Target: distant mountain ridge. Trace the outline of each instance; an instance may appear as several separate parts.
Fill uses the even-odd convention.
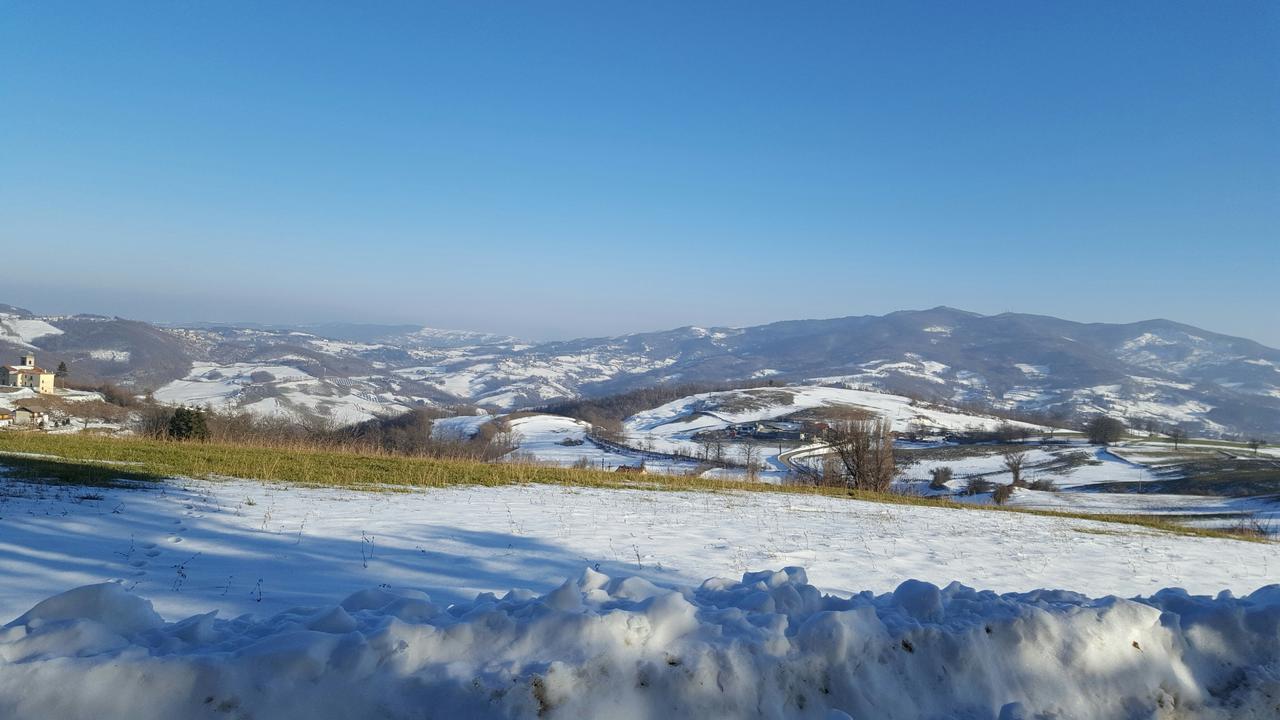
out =
[[[13,308],[0,308],[0,352],[39,351],[45,364],[67,361],[74,375],[166,391],[178,401],[203,399],[265,411],[337,412],[344,419],[402,410],[416,405],[468,403],[510,409],[541,405],[560,398],[598,395],[664,383],[707,382],[768,378],[783,382],[808,381],[898,392],[949,403],[967,403],[1077,417],[1104,412],[1205,433],[1280,437],[1280,349],[1166,320],[1119,324],[1074,322],[1046,316],[1009,313],[990,316],[944,307],[871,316],[787,321],[743,328],[691,327],[613,337],[530,343],[499,335],[401,325],[322,324],[297,327],[206,324],[178,328],[97,316],[41,317]],[[274,377],[264,370],[252,380],[254,365],[277,367]]]

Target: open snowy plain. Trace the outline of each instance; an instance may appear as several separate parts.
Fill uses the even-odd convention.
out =
[[[589,489],[543,485],[379,493],[244,482],[174,480],[161,486],[99,488],[7,482],[0,510],[0,612],[15,620],[0,632],[0,717],[622,717],[1089,718],[1276,717],[1280,686],[1280,562],[1272,544],[1166,534],[1132,526],[1001,512],[882,504],[782,493],[708,493]]]

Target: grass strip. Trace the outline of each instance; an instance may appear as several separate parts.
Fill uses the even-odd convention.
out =
[[[57,482],[99,485],[114,480],[160,480],[172,477],[210,478],[231,477],[314,487],[335,487],[379,491],[439,488],[465,485],[496,486],[535,483],[576,487],[708,492],[739,491],[821,496],[901,505],[1025,514],[1123,524],[1182,535],[1265,542],[1262,538],[1182,525],[1158,517],[1123,514],[1100,515],[1002,506],[966,504],[947,499],[804,485],[779,485],[686,476],[628,474],[517,463],[487,463],[470,460],[409,457],[361,451],[272,444],[262,445],[183,442],[86,434],[55,434],[9,431],[0,433],[0,464],[25,479],[40,477]]]

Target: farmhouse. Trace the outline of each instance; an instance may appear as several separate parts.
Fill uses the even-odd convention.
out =
[[[13,414],[10,410],[0,409],[0,427],[6,426],[12,423],[13,418]]]
[[[755,421],[730,425],[718,431],[708,431],[706,435],[719,435],[729,438],[745,438],[759,440],[807,440],[813,432],[805,424],[789,421]]]
[[[46,413],[23,406],[20,406],[13,411],[13,424],[18,425],[28,425],[40,427],[45,426],[47,417]]]
[[[21,357],[18,365],[4,366],[0,371],[0,384],[4,385],[30,388],[39,393],[54,393],[55,373],[36,366],[34,355],[29,354]]]

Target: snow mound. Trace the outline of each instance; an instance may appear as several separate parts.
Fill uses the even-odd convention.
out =
[[[665,589],[633,576],[612,578],[589,569],[544,596],[517,590],[443,608],[421,593],[366,589],[331,607],[293,609],[266,619],[216,619],[215,612],[165,624],[145,601],[112,584],[86,586],[44,601],[0,632],[0,715],[7,718],[202,717],[344,718],[353,717],[418,718],[427,708],[453,718],[523,717],[1004,718],[1274,718],[1280,705],[1280,585],[1267,586],[1244,598],[1193,596],[1173,588],[1136,601],[1047,590],[1001,595],[952,583],[945,588],[909,580],[887,595],[823,596],[798,568],[744,574],[741,582],[712,578],[696,589]]]

